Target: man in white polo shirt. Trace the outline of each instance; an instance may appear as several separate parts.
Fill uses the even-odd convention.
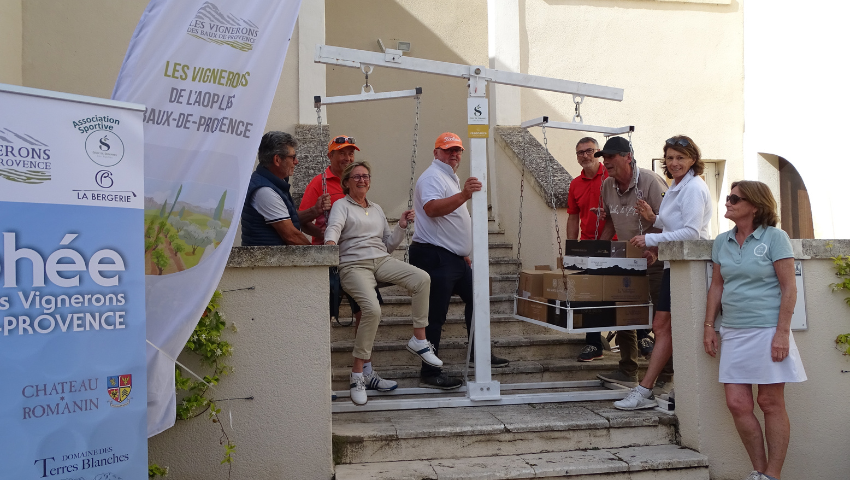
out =
[[[473,176],[465,180],[462,189],[456,172],[464,150],[461,139],[453,133],[445,132],[438,137],[435,143],[433,164],[417,179],[414,196],[414,206],[417,220],[410,250],[410,264],[428,272],[431,277],[431,289],[429,301],[429,323],[426,329],[426,338],[433,344],[435,356],[437,354],[451,296],[456,293],[465,303],[465,319],[468,332],[472,321],[473,303],[472,274],[469,256],[472,250],[471,218],[465,204],[475,191],[481,191],[482,183]],[[462,386],[462,380],[455,378],[450,378],[439,368],[422,363],[420,387],[452,389]],[[491,356],[491,364],[495,367],[502,367],[508,364],[507,360]]]

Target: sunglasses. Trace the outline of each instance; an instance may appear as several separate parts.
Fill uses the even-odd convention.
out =
[[[340,136],[333,139],[333,143],[340,144],[355,144],[355,140],[354,137],[350,137]]]
[[[684,148],[688,148],[691,144],[689,143],[687,139],[679,137],[680,138],[674,137],[670,138],[666,140],[666,145],[676,146],[680,146]]]
[[[749,200],[747,199],[739,196],[735,194],[731,194],[726,196],[726,202],[730,203],[731,205],[735,205],[740,202],[738,201],[745,200]]]

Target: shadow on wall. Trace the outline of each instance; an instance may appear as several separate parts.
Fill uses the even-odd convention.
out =
[[[381,39],[386,47],[394,49],[397,41],[411,42],[411,50],[406,56],[463,64],[488,65],[487,24],[487,6],[485,0],[459,2],[448,0],[417,2],[382,0],[326,0],[326,44],[372,51],[380,51],[377,39]],[[410,98],[389,101],[336,105],[327,108],[327,121],[331,128],[331,135],[347,134],[356,137],[359,149],[357,160],[366,159],[373,165],[373,187],[369,198],[380,204],[389,217],[396,217],[407,207],[414,124],[415,100]],[[368,81],[378,92],[423,87],[415,174],[416,178],[432,163],[435,138],[444,131],[456,132],[469,145],[466,135],[466,79],[381,68],[375,68]],[[363,73],[358,69],[333,66],[327,66],[327,96],[359,94],[365,81]],[[457,173],[462,182],[469,174],[469,155],[467,149]]]

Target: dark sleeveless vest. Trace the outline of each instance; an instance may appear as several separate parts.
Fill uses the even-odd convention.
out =
[[[300,224],[298,219],[297,210],[294,205],[293,200],[289,192],[290,186],[287,179],[280,179],[264,167],[258,166],[251,176],[241,217],[242,231],[242,246],[267,246],[286,245],[286,243],[272,226],[266,223],[265,218],[251,205],[254,195],[259,188],[269,187],[282,198],[290,214],[290,219],[296,229],[300,230]]]

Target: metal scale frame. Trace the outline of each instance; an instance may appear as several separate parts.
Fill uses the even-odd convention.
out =
[[[517,303],[522,297],[518,296],[519,286],[519,272],[518,272],[516,292],[513,296],[514,300],[514,310],[513,315],[516,319],[565,333],[579,333],[643,329],[652,329],[653,307],[651,301],[641,304],[613,306],[579,307],[571,307],[570,302],[566,300],[566,306],[559,306],[555,308],[567,311],[567,327],[555,325],[523,316],[517,314]],[[613,326],[586,328],[574,328],[574,313],[579,313],[583,310],[592,309],[628,308],[629,307],[648,307],[648,316],[647,323],[641,325]],[[544,147],[549,155],[546,133],[547,128],[603,134],[606,138],[617,135],[626,134],[630,136],[635,131],[635,126],[613,127],[607,127],[584,124],[580,108],[584,100],[583,96],[573,94],[573,101],[575,105],[575,114],[571,122],[550,122],[548,116],[539,117],[521,123],[521,127],[527,129],[539,126],[543,128],[544,142]],[[522,201],[523,186],[521,186],[520,197],[520,224],[517,254],[517,259],[521,261]],[[559,232],[555,203],[553,197],[547,200],[553,210],[553,217],[557,232]],[[551,171],[550,167],[548,180],[549,191],[553,193]],[[561,245],[560,232],[557,236],[559,256],[561,256]],[[534,300],[524,298],[525,301],[549,306],[549,304]],[[525,167],[523,163],[522,168],[523,182],[524,184]],[[567,289],[565,274],[564,279],[564,288]],[[598,220],[596,236],[598,237]]]
[[[402,51],[390,49],[381,52],[375,52],[317,44],[313,62],[353,68],[383,67],[468,79],[468,132],[470,147],[470,175],[478,178],[483,184],[482,190],[474,193],[471,200],[473,248],[473,338],[475,349],[475,378],[464,386],[449,393],[440,390],[420,388],[400,388],[387,393],[371,392],[370,397],[389,397],[360,406],[347,402],[337,402],[332,405],[332,412],[370,411],[479,406],[600,400],[617,400],[625,397],[627,390],[616,385],[603,383],[597,380],[514,384],[503,385],[493,379],[491,371],[489,273],[487,199],[488,178],[487,159],[487,139],[489,135],[489,101],[486,96],[487,83],[494,83],[616,101],[623,101],[623,89],[605,86],[499,70],[477,65],[465,65],[403,56]],[[599,387],[600,390],[533,393],[502,395],[501,391],[519,391],[535,389],[588,388]],[[335,392],[338,398],[346,398],[349,392]],[[411,395],[422,396],[415,398],[404,398]]]

